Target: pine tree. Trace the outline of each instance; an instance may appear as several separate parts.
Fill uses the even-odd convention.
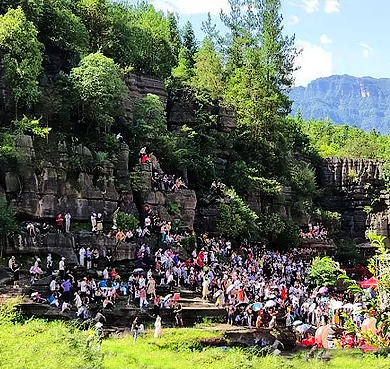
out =
[[[200,49],[195,55],[194,76],[192,79],[191,83],[194,88],[200,92],[203,92],[209,95],[214,101],[221,97],[223,90],[223,70],[220,58],[214,49],[211,39],[205,38]]]
[[[183,46],[187,49],[190,60],[191,64],[192,67],[194,64],[194,56],[197,51],[198,51],[198,47],[194,31],[191,22],[187,21],[184,27],[183,34]]]
[[[173,55],[175,59],[176,65],[178,62],[180,49],[181,47],[179,30],[178,25],[178,16],[171,12],[168,12],[167,16],[167,20],[169,25],[169,40],[172,50]]]
[[[228,79],[226,97],[226,102],[234,107],[237,115],[238,131],[236,146],[238,152],[253,171],[253,176],[270,176],[279,180],[284,177],[288,176],[289,158],[291,158],[291,144],[288,139],[286,116],[290,110],[291,103],[286,93],[293,83],[294,60],[296,55],[294,44],[294,38],[290,38],[283,35],[282,18],[279,13],[280,7],[280,0],[229,0],[232,10],[229,15],[222,14],[221,18],[230,29],[230,41],[227,47],[227,71]]]

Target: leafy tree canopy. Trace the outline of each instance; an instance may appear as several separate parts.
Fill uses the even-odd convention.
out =
[[[259,232],[259,228],[257,223],[258,217],[244,202],[236,193],[233,189],[227,189],[225,192],[225,201],[221,205],[218,212],[218,222],[217,229],[223,235],[231,239],[239,240],[256,238]]]
[[[84,115],[85,120],[95,123],[99,129],[105,129],[113,123],[113,116],[116,113],[120,99],[125,87],[119,70],[112,59],[106,57],[99,52],[86,56],[81,62],[79,67],[74,68],[71,72],[71,79],[83,105]]]
[[[22,8],[18,7],[17,9],[11,9],[4,15],[0,17],[0,48],[6,52],[4,60],[6,76],[12,87],[15,101],[15,115],[17,119],[17,109],[19,104],[29,105],[35,103],[39,95],[38,80],[41,70],[42,59],[41,46],[37,38],[37,30],[33,23],[27,20]]]
[[[326,256],[321,258],[319,257],[314,258],[310,267],[308,271],[308,278],[312,281],[319,287],[323,286],[332,287],[336,286],[339,274],[341,270],[339,264],[336,262],[329,256]]]

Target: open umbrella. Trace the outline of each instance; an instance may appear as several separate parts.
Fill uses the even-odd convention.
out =
[[[167,294],[163,299],[163,303],[167,302],[169,299],[173,297],[173,294]]]
[[[233,289],[235,287],[233,284],[229,286],[226,290],[227,293],[230,293]]]
[[[333,309],[336,310],[341,309],[343,305],[342,301],[333,300],[331,304]]]
[[[378,284],[378,279],[374,276],[369,279],[358,283],[361,288],[367,289],[365,288],[377,288]]]
[[[317,291],[321,294],[324,294],[328,292],[328,287],[324,286],[322,287]]]
[[[222,291],[220,290],[219,290],[215,292],[213,296],[215,298],[216,298],[221,295]]]
[[[276,306],[276,302],[272,300],[270,300],[266,302],[265,306],[266,308],[271,307],[272,307]]]
[[[298,326],[303,324],[304,323],[300,320],[295,320],[297,321],[294,321],[292,325],[294,326]]]
[[[307,332],[308,331],[312,328],[312,325],[308,324],[304,324],[297,326],[296,329],[298,332],[303,333]]]
[[[241,302],[236,305],[237,308],[241,307],[245,307],[250,304],[247,302]]]
[[[140,273],[144,272],[144,269],[140,268],[138,268],[134,270],[133,273]]]
[[[348,303],[346,304],[345,305],[344,303],[343,308],[348,310],[352,310],[354,306],[353,305],[352,303]]]
[[[256,312],[260,311],[263,306],[264,305],[260,302],[257,302],[252,305],[252,309],[255,313]]]

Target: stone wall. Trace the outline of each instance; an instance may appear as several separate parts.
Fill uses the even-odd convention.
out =
[[[319,172],[320,185],[324,187],[323,205],[325,209],[339,212],[342,217],[342,226],[343,236],[355,238],[365,238],[365,231],[369,228],[382,235],[389,236],[390,232],[389,226],[390,220],[390,200],[389,195],[381,178],[381,168],[382,162],[376,160],[354,159],[348,159],[337,158],[335,159],[324,159]]]
[[[3,163],[4,177],[0,178],[0,182],[4,184],[4,190],[10,202],[16,210],[19,219],[53,221],[59,212],[65,214],[68,210],[72,216],[72,221],[79,221],[84,222],[89,221],[92,211],[101,212],[109,221],[113,212],[118,207],[119,197],[115,184],[115,166],[109,162],[101,163],[91,172],[82,171],[75,173],[69,166],[69,153],[78,153],[81,157],[93,159],[88,149],[80,145],[70,146],[63,142],[58,144],[59,161],[49,159],[40,161],[36,160],[33,142],[31,136],[20,136],[17,142],[17,148],[21,155],[16,161],[16,165],[10,167]]]
[[[127,118],[131,119],[133,115],[134,102],[150,93],[158,96],[162,102],[165,107],[168,99],[168,94],[164,84],[162,80],[137,73],[130,73],[125,76],[125,82],[127,90],[126,96],[123,102],[123,115]]]
[[[152,182],[152,170],[161,170],[159,166],[156,166],[158,162],[146,163],[140,166],[140,179],[142,179],[142,190],[137,193],[137,196],[139,208],[143,208],[147,204],[161,220],[170,221],[179,220],[184,228],[192,230],[194,225],[195,211],[197,203],[196,193],[192,190],[181,188],[174,192],[161,191],[153,189]],[[178,214],[169,214],[167,207],[168,204],[176,204],[178,209]]]

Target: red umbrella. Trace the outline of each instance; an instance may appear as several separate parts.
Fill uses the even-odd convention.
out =
[[[370,279],[360,282],[359,283],[360,287],[363,288],[377,288],[378,284],[378,279],[375,277],[371,277]]]

